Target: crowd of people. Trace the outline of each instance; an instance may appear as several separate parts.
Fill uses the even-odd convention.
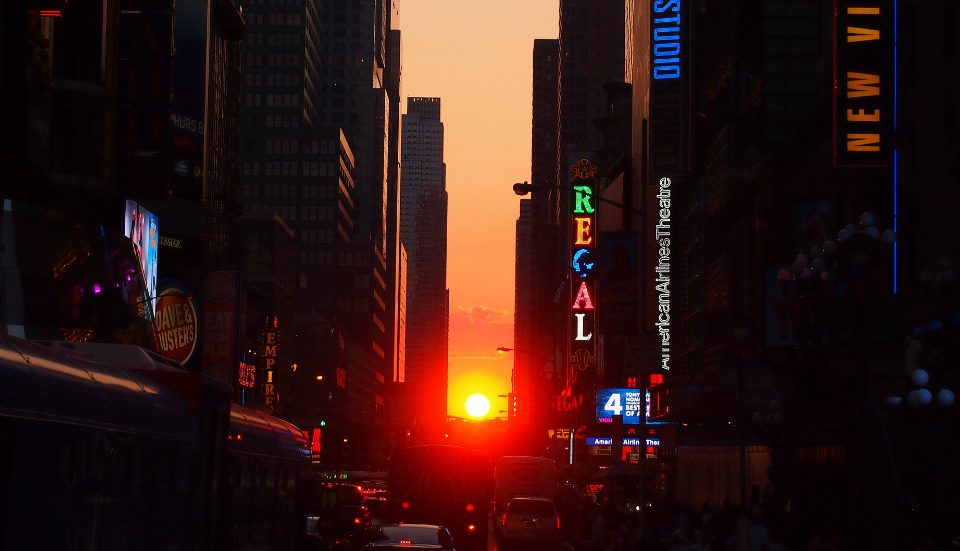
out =
[[[728,501],[720,505],[706,503],[699,509],[663,505],[659,506],[644,505],[626,497],[613,486],[612,491],[604,490],[586,499],[571,491],[561,494],[557,502],[561,519],[561,535],[565,551],[781,551],[788,549],[777,529],[771,530],[762,510],[757,509],[747,513]],[[813,532],[809,539],[808,551],[840,551],[844,549],[836,539]]]

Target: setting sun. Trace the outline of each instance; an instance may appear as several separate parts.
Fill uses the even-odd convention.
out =
[[[490,411],[490,401],[485,395],[477,393],[468,397],[465,403],[465,408],[470,415],[477,418],[483,417]]]

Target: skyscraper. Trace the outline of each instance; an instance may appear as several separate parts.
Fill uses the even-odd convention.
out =
[[[401,240],[408,253],[406,378],[408,390],[418,396],[414,418],[418,426],[429,430],[445,420],[446,407],[448,328],[448,295],[446,287],[447,211],[447,193],[445,187],[445,165],[443,159],[443,124],[440,117],[440,98],[415,98],[408,98],[407,112],[402,121],[402,165],[403,169],[400,218]]]
[[[294,378],[293,391],[279,405],[291,419],[308,428],[325,420],[324,445],[328,459],[347,460],[356,455],[376,459],[375,438],[382,418],[384,372],[387,359],[385,301],[387,287],[382,246],[361,227],[370,186],[357,176],[362,157],[349,136],[362,134],[356,127],[351,135],[339,122],[330,124],[324,78],[331,63],[343,69],[344,59],[323,56],[326,25],[321,18],[321,3],[310,0],[302,5],[251,3],[246,14],[249,24],[244,56],[242,136],[243,146],[241,172],[247,208],[272,209],[296,234],[296,319],[285,331],[293,336],[295,370],[281,370],[277,375]],[[344,435],[353,436],[349,449],[342,445]],[[336,28],[343,32],[349,25],[337,20]]]
[[[397,322],[394,318],[397,273],[395,243],[390,234],[396,230],[390,228],[391,199],[397,196],[389,187],[397,185],[390,169],[391,125],[391,106],[399,107],[399,72],[390,70],[399,66],[399,58],[391,65],[390,27],[395,10],[389,0],[330,1],[324,5],[323,30],[324,62],[318,82],[321,92],[319,115],[323,123],[342,127],[356,157],[356,237],[351,254],[358,258],[368,273],[359,276],[362,281],[353,291],[356,295],[349,307],[349,316],[378,360],[382,377],[388,377],[394,368]]]

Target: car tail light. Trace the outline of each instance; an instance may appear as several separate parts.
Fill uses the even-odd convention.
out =
[[[476,530],[476,526],[473,524],[469,524],[467,527],[467,531],[471,533],[475,532]]]
[[[401,539],[400,541],[400,545],[403,546],[408,546],[412,545],[412,540],[405,539]]]
[[[409,502],[408,502],[405,501],[401,503],[401,508],[404,509],[409,509],[410,505]]]
[[[467,503],[465,507],[465,511],[468,512],[473,512],[474,510],[474,505],[471,503]]]
[[[507,515],[505,512],[502,516],[501,523],[502,526],[506,527],[507,523]]]
[[[555,517],[556,527],[559,531],[561,525],[560,518],[561,517],[557,516]]]

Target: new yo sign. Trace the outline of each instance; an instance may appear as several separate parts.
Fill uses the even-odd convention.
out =
[[[154,328],[159,352],[166,357],[184,365],[191,359],[196,348],[199,327],[196,309],[191,296],[178,287],[171,287],[161,292],[157,300]]]

